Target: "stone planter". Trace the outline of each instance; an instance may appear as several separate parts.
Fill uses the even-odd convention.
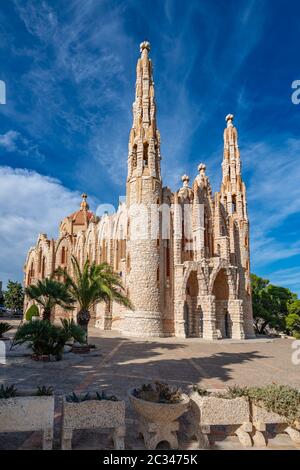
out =
[[[113,439],[115,449],[120,450],[124,450],[125,424],[125,401],[95,400],[90,400],[78,403],[71,403],[67,402],[64,396],[63,401],[62,432],[62,437],[61,448],[64,450],[68,450],[72,448],[72,435],[74,430],[77,429],[113,428]]]
[[[293,427],[288,424],[286,418],[276,413],[267,411],[266,409],[253,403],[252,402],[251,408],[252,420],[255,432],[253,439],[256,445],[263,446],[267,446],[267,440],[266,429],[267,425],[275,425],[279,428],[281,432],[285,432],[290,436],[291,440],[297,444],[300,444],[300,422],[295,423]]]
[[[0,336],[0,341],[10,341],[10,338],[3,336],[1,338]]]
[[[144,400],[138,398],[133,395],[133,390],[130,390],[128,395],[132,405],[139,417],[139,433],[143,436],[146,448],[149,449],[156,449],[159,442],[167,441],[172,449],[178,449],[178,445],[177,432],[179,428],[179,424],[177,420],[180,416],[186,412],[189,406],[190,398],[186,395],[182,393],[182,402],[172,404],[162,403],[157,403]]]
[[[18,432],[39,431],[43,431],[43,444],[42,446],[44,450],[52,450],[53,432],[54,404],[54,396],[18,396],[12,398],[4,399],[0,399],[0,432]]]
[[[208,436],[211,431],[211,426],[227,426],[232,429],[232,433],[237,435],[241,444],[245,447],[252,447],[252,441],[249,433],[252,433],[252,424],[250,421],[250,407],[248,401],[242,398],[229,399],[213,396],[200,396],[197,392],[193,392],[191,396],[190,427],[190,434],[198,439],[200,448],[210,448]]]

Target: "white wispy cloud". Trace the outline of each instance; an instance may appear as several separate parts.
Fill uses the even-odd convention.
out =
[[[283,136],[272,142],[267,141],[253,144],[243,151],[243,159],[249,180],[249,200],[253,206],[256,205],[256,211],[260,211],[269,215],[262,220],[264,229],[272,228],[282,222],[289,216],[300,211],[300,187],[299,183],[300,171],[299,161],[300,155],[300,139],[285,138]],[[264,210],[268,205],[268,211]]]
[[[22,78],[22,83],[30,85],[30,92],[32,96],[32,114],[40,116],[38,120],[23,117],[28,132],[46,137],[51,134],[53,121],[64,127],[64,142],[72,143],[72,137],[75,132],[80,134],[86,142],[84,149],[85,157],[76,162],[74,170],[79,178],[88,177],[87,170],[84,166],[87,158],[93,159],[98,166],[98,172],[104,172],[111,183],[121,186],[125,179],[127,143],[131,119],[130,112],[134,89],[134,79],[129,83],[127,69],[128,49],[137,50],[137,44],[133,46],[131,37],[125,32],[123,15],[124,8],[122,4],[107,9],[105,3],[91,0],[84,2],[73,0],[63,6],[65,21],[61,21],[61,13],[49,2],[43,1],[39,9],[35,1],[31,0],[25,3],[19,0],[14,0],[17,12],[29,32],[41,41],[41,47],[32,51],[36,58],[34,66],[27,71]],[[74,106],[70,106],[70,102],[66,94],[66,82],[73,91]],[[53,52],[46,62],[41,53],[45,45]],[[119,159],[120,165],[111,168],[113,154]]]
[[[293,292],[300,292],[300,267],[299,266],[295,267],[277,270],[269,273],[269,278],[270,282],[276,285],[280,285],[281,286],[290,288]]]
[[[111,183],[117,186],[123,186],[126,174],[126,158],[128,134],[131,122],[131,105],[134,93],[134,63],[131,58],[138,56],[138,45],[126,27],[125,16],[126,10],[134,5],[135,14],[147,25],[148,35],[157,38],[160,44],[160,56],[155,58],[155,43],[153,47],[155,78],[160,80],[157,89],[158,103],[158,122],[162,136],[163,174],[165,182],[173,189],[177,188],[181,174],[189,170],[186,159],[190,152],[195,134],[204,121],[213,117],[215,107],[222,99],[222,95],[230,85],[232,79],[260,39],[263,25],[263,9],[259,1],[241,2],[236,13],[231,20],[231,33],[222,41],[222,54],[219,49],[220,35],[224,33],[217,7],[207,2],[203,5],[196,1],[189,1],[180,18],[180,29],[178,25],[178,5],[170,0],[161,5],[160,21],[149,21],[149,13],[140,2],[113,2],[109,9],[107,2],[70,0],[63,8],[64,21],[60,20],[63,13],[44,0],[38,4],[33,0],[26,1],[14,0],[16,8],[29,33],[39,39],[43,47],[35,51],[37,59],[34,67],[23,76],[23,82],[30,84],[34,96],[33,113],[41,116],[39,120],[27,119],[27,126],[34,133],[47,134],[47,128],[51,128],[53,116],[65,124],[65,130],[71,134],[79,128],[78,105],[83,123],[81,130],[87,139],[86,156],[94,159]],[[189,82],[194,73],[197,61],[201,61],[202,73],[199,79],[199,89],[206,83],[205,93],[197,104],[190,90]],[[63,90],[66,80],[74,87],[74,96],[77,106],[70,108]],[[206,25],[197,41],[191,25],[195,16]],[[46,67],[41,55],[44,44],[54,52]],[[76,167],[79,176],[87,173],[79,161]],[[117,157],[119,164],[111,168],[113,155]],[[128,70],[128,59],[131,59],[132,69]],[[220,28],[216,27],[216,19],[219,23]]]
[[[28,31],[34,36],[36,36],[43,41],[48,41],[51,37],[56,32],[58,24],[57,17],[54,11],[47,2],[42,0],[43,1],[29,1],[25,3],[25,5],[23,1],[15,1],[15,5]]]
[[[7,152],[15,151],[17,148],[16,142],[19,136],[19,133],[15,131],[11,130],[2,135],[0,135],[0,147],[4,148]]]
[[[56,237],[58,233],[59,222],[66,216],[78,208],[81,200],[80,193],[67,189],[57,180],[32,171],[7,167],[0,167],[0,217],[2,221],[0,225],[0,279],[5,282],[10,278],[22,280],[22,271],[28,249],[35,244],[39,233],[47,233],[49,237]]]
[[[4,134],[0,135],[0,158],[1,156],[1,150],[2,148],[5,152],[14,153],[21,156],[39,160],[39,161],[44,160],[45,156],[40,150],[38,145],[31,140],[21,134],[21,133],[14,130],[9,130]]]
[[[258,142],[246,145],[241,154],[248,180],[248,199],[252,236],[252,257],[254,266],[266,266],[276,261],[294,257],[300,253],[300,231],[290,218],[300,214],[300,188],[299,184],[300,174],[299,160],[300,156],[300,139],[292,139],[286,136],[280,136],[270,141]],[[286,222],[285,230],[280,230]],[[287,223],[288,219],[292,221]]]

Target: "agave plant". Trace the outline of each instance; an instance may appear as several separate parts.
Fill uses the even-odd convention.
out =
[[[78,395],[74,392],[66,397],[66,401],[69,403],[79,403],[92,400],[103,401],[118,401],[118,398],[114,395],[107,395],[105,391],[102,390],[101,392],[96,391],[96,394],[92,395],[88,392],[84,395]]]
[[[39,386],[37,389],[36,396],[52,396],[54,390],[52,386],[48,387],[47,388],[44,384],[43,386]]]
[[[17,390],[14,385],[8,386],[1,385],[0,390],[0,399],[6,399],[15,397],[17,394]]]
[[[0,322],[0,339],[2,339],[4,334],[11,330],[14,327],[7,322]]]
[[[69,403],[80,403],[82,402],[91,400],[91,398],[89,392],[82,396],[77,395],[74,391],[73,393],[69,395],[66,397],[66,401]]]

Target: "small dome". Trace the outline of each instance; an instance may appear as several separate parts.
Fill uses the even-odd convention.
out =
[[[89,206],[87,202],[87,196],[84,192],[82,195],[82,201],[80,207],[81,208],[67,217],[74,225],[86,225],[86,222],[89,222],[92,218],[94,214],[92,213],[94,212],[89,211]]]

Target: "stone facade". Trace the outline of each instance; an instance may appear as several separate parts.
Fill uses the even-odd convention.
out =
[[[173,193],[168,187],[163,187],[161,175],[160,134],[157,126],[152,63],[149,57],[150,44],[144,41],[140,47],[142,56],[138,59],[135,100],[133,104],[133,124],[129,135],[128,172],[126,187],[126,202],[121,203],[115,214],[97,217],[90,211],[84,194],[80,209],[63,220],[60,225],[58,240],[49,240],[46,235],[40,233],[35,247],[29,251],[25,266],[25,286],[49,275],[59,266],[70,268],[70,258],[73,253],[82,265],[87,258],[91,261],[108,262],[122,277],[124,288],[134,307],[134,311],[129,311],[117,305],[97,305],[92,315],[92,320],[97,327],[104,329],[115,329],[132,336],[157,336],[200,337],[211,340],[227,337],[241,339],[254,337],[252,314],[250,276],[249,225],[245,184],[242,180],[237,131],[233,124],[233,115],[227,115],[224,133],[224,153],[222,167],[223,177],[220,191],[213,194],[204,163],[199,165],[198,174],[190,187],[188,175],[182,175],[183,186]],[[55,317],[70,315],[57,309]]]

